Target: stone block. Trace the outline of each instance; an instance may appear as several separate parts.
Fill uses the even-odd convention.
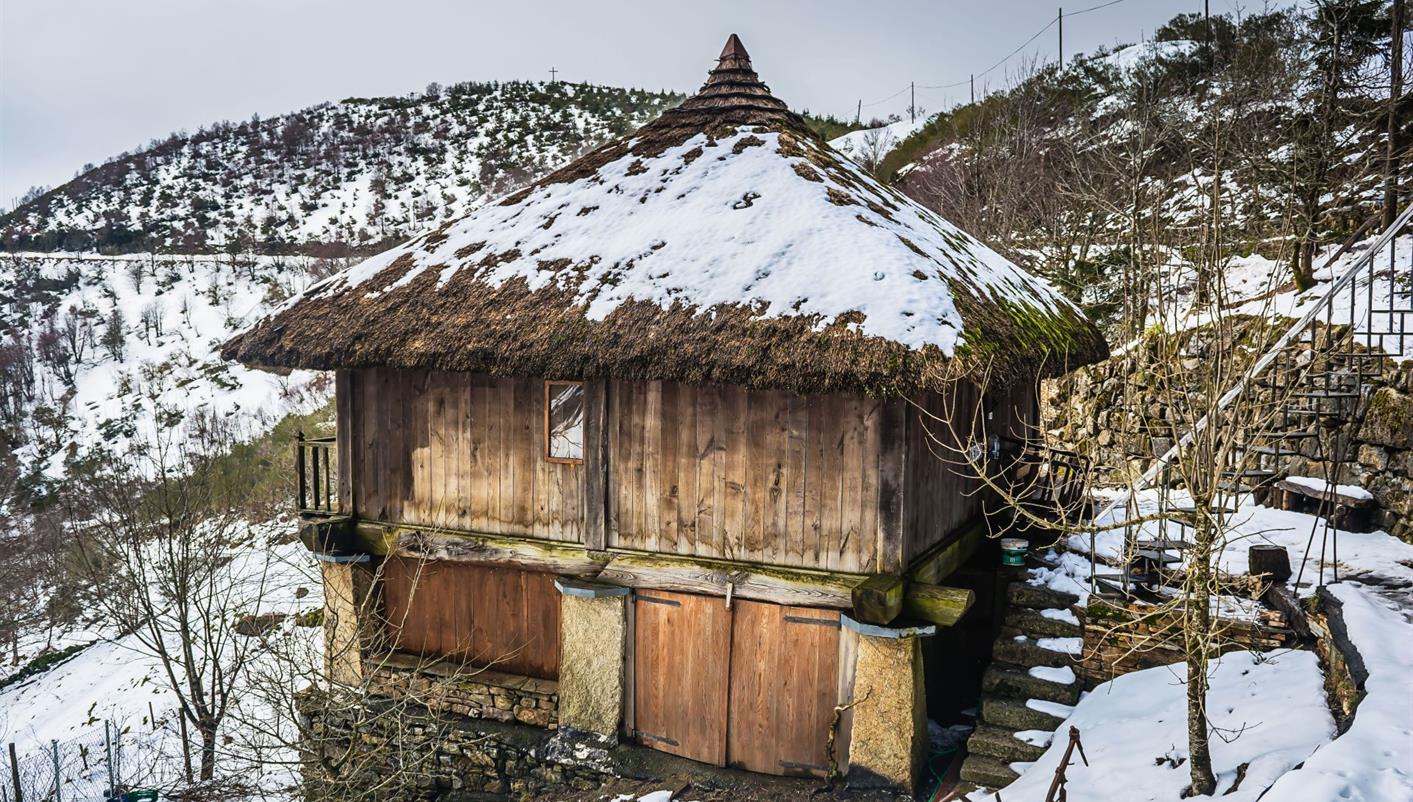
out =
[[[626,640],[626,597],[621,595],[594,597],[566,595],[561,598],[561,660],[559,686],[558,722],[564,726],[609,737],[617,737],[622,716],[624,693],[624,652]]]
[[[364,656],[376,647],[375,642],[381,635],[373,614],[375,586],[373,572],[363,564],[320,562],[325,598],[324,632],[325,640],[325,673],[331,681],[352,686],[360,685],[365,676]]]
[[[890,638],[859,634],[854,671],[852,726],[850,738],[848,782],[855,787],[886,787],[909,793],[914,787],[925,752],[927,739],[921,648],[917,637]]]

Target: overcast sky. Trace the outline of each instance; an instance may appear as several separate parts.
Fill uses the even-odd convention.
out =
[[[753,0],[495,0],[223,0],[0,0],[0,207],[34,184],[57,185],[71,178],[79,167],[166,135],[218,120],[267,116],[346,96],[401,94],[437,82],[498,79],[548,79],[551,66],[566,80],[691,91],[700,84],[729,32],[740,34],[765,82],[795,109],[849,116],[862,98],[865,116],[905,110],[907,92],[879,103],[914,81],[927,86],[964,81],[1013,50],[1056,16],[1056,0]],[[1121,0],[1117,4],[1064,20],[1066,52],[1138,41],[1176,13],[1201,10],[1201,0]],[[1057,29],[1052,28],[986,80],[1004,82],[1006,70],[1028,55],[1054,58]],[[965,97],[966,86],[949,90],[918,89],[918,106],[935,111]],[[1213,13],[1232,10],[1231,0],[1212,0]],[[1071,0],[1073,12],[1106,0]]]

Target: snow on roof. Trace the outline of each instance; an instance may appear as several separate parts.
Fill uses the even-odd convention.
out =
[[[622,375],[631,361],[631,377],[758,384],[798,390],[865,386],[919,387],[922,372],[963,352],[1003,375],[1091,362],[1107,353],[1102,338],[1074,305],[982,243],[833,152],[756,79],[743,47],[732,37],[702,91],[629,137],[602,147],[528,188],[371,259],[310,289],[268,321],[228,344],[227,355],[267,364],[317,366],[371,364],[452,369]],[[624,331],[656,344],[656,350],[625,356]],[[791,377],[801,370],[827,374],[808,381]],[[745,354],[751,340],[772,353]],[[357,333],[375,319],[380,328]]]

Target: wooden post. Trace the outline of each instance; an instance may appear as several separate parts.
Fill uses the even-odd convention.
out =
[[[906,580],[900,577],[885,575],[874,575],[854,587],[851,594],[855,619],[865,623],[883,625],[890,623],[897,617],[902,610],[904,602],[904,594],[907,584]]]
[[[878,466],[879,470],[877,565],[879,573],[901,574],[904,566],[903,543],[904,517],[904,481],[909,411],[906,400],[900,398],[889,398],[882,401],[880,413]]]
[[[302,431],[298,431],[296,437],[297,502],[299,510],[303,511],[306,507],[307,493],[305,470],[304,435]]]
[[[312,494],[313,507],[317,509],[320,504],[320,498],[322,494],[320,475],[320,455],[321,449],[317,443],[309,449],[311,462],[311,472],[313,495]]]
[[[54,776],[54,798],[55,802],[62,802],[61,787],[61,773],[57,740],[51,739],[51,751]]]
[[[11,778],[16,802],[23,802],[23,795],[20,780],[17,755],[15,746],[12,741],[8,746]]]
[[[111,732],[111,722],[105,719],[104,723],[106,766],[108,778],[108,796],[116,795],[116,786],[114,778],[113,751]]]

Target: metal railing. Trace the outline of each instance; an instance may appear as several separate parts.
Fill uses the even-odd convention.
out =
[[[335,437],[307,438],[302,431],[297,434],[295,454],[297,482],[297,509],[300,514],[319,515],[332,515],[338,512],[337,449]]]

